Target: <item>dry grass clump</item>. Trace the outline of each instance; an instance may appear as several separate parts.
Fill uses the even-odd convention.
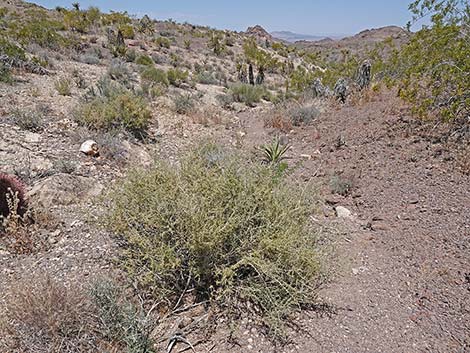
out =
[[[0,351],[26,353],[117,352],[137,353],[154,351],[149,337],[152,324],[140,309],[123,299],[122,290],[111,281],[97,281],[90,290],[77,284],[67,285],[45,275],[20,281],[14,284],[5,297],[5,302],[0,311],[2,315],[0,319]]]
[[[196,124],[200,124],[204,126],[216,125],[220,125],[224,123],[227,119],[225,118],[224,113],[220,108],[213,106],[206,106],[199,109],[196,109],[192,112],[190,114],[191,121]]]
[[[299,102],[291,100],[279,103],[265,115],[265,126],[275,128],[284,132],[290,131],[295,126],[310,125],[320,114],[320,110],[315,105],[310,102]]]
[[[36,353],[63,352],[96,352],[97,339],[94,335],[97,326],[93,321],[93,313],[90,302],[86,300],[82,290],[66,286],[53,281],[49,278],[36,278],[32,281],[23,281],[15,284],[7,296],[1,329],[5,347],[10,352],[32,352]]]
[[[302,306],[314,304],[321,272],[315,229],[309,223],[313,203],[304,190],[287,182],[275,168],[249,163],[216,147],[206,145],[183,159],[179,168],[162,161],[151,171],[134,171],[109,194],[109,212],[106,217],[107,228],[122,237],[124,246],[120,264],[140,289],[152,295],[157,301],[162,300],[170,307],[177,306],[183,296],[190,291],[197,298],[208,301],[237,315],[250,302],[273,335],[281,335],[286,318]]]

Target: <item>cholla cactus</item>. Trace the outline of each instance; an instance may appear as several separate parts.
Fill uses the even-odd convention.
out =
[[[238,66],[237,64],[238,74],[238,78],[241,83],[245,84],[248,82],[247,77],[246,67],[245,64],[239,64]]]
[[[369,60],[365,60],[359,68],[358,70],[357,79],[357,83],[360,89],[362,90],[368,87],[371,81],[371,68],[372,66]]]
[[[250,85],[254,85],[255,84],[254,77],[253,65],[251,63],[249,64],[248,73],[249,81]]]
[[[344,78],[340,78],[336,83],[334,89],[334,91],[335,97],[343,103],[347,102],[346,101],[347,96],[348,92],[348,84],[346,79]]]
[[[23,183],[15,177],[11,175],[0,173],[0,216],[5,218],[9,216],[11,212],[15,212],[17,215],[22,216],[26,213],[27,209],[27,203],[25,195],[25,187]],[[14,202],[16,210],[11,210],[11,199],[12,197],[16,198],[16,202]]]
[[[315,78],[315,79],[311,85],[311,89],[314,97],[325,97],[327,94],[327,90],[325,86],[323,84],[320,78]]]
[[[258,70],[258,74],[256,78],[256,83],[257,85],[261,85],[263,84],[265,79],[264,69],[261,65]]]

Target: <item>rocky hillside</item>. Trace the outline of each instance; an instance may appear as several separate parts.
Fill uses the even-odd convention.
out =
[[[412,116],[411,109],[375,76],[375,63],[361,60],[372,46],[390,36],[397,42],[407,39],[395,28],[366,31],[345,40],[288,45],[278,41],[258,25],[242,33],[168,21],[131,17],[126,13],[102,13],[95,7],[46,9],[17,0],[0,2],[0,281],[0,352],[263,352],[466,351],[470,321],[469,311],[468,234],[469,215],[464,206],[470,197],[466,183],[470,169],[469,150],[446,125],[429,124]],[[333,54],[344,48],[360,53],[357,59],[338,63]]]

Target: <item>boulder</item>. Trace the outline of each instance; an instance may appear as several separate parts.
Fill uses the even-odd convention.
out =
[[[90,178],[61,173],[59,173],[42,180],[39,182],[29,191],[28,196],[39,205],[48,208],[55,205],[69,205],[98,196],[104,188],[103,185]]]

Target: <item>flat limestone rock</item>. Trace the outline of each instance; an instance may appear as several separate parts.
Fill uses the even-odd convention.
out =
[[[71,205],[85,200],[94,198],[100,194],[105,187],[94,179],[86,177],[70,175],[70,174],[59,173],[40,181],[29,191],[28,196],[42,206],[48,208],[55,205]]]

